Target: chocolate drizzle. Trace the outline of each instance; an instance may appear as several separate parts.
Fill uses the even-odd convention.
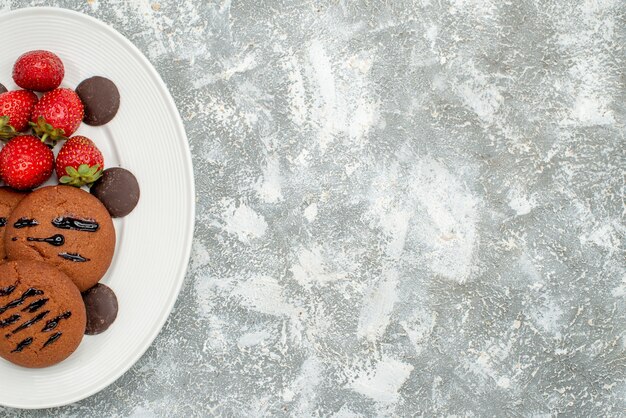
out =
[[[50,311],[43,311],[28,321],[25,322],[18,327],[14,330],[13,329],[12,334],[15,334],[29,327],[42,320]]]
[[[0,319],[0,329],[6,328],[14,324],[15,328],[8,333],[3,332],[5,338],[9,339],[13,336],[42,322],[50,315],[50,310],[38,311],[49,302],[49,298],[41,297],[34,300],[26,306],[22,307],[19,311],[34,314],[30,319],[21,314],[13,314],[3,319]],[[44,325],[39,332],[43,333],[47,333],[48,337],[42,345],[40,350],[54,343],[62,337],[63,333],[57,330],[61,321],[69,319],[72,315],[72,311],[65,311],[59,315],[46,321]],[[12,300],[6,304],[0,307],[0,315],[9,310],[24,304],[27,299],[39,295],[43,295],[44,291],[34,288],[28,288],[20,297]],[[38,337],[34,333],[38,332],[35,330],[23,334],[30,334],[32,335],[20,341],[10,353],[17,353],[22,352],[28,347],[32,345]],[[8,296],[16,290],[17,284],[9,286],[0,289],[0,296]],[[37,345],[42,344],[38,341]],[[23,319],[22,323],[19,322]]]
[[[71,217],[59,217],[52,220],[52,225],[58,228],[88,232],[96,232],[99,228],[99,224],[93,220],[73,218]]]
[[[0,217],[0,227],[2,227],[6,226],[7,222],[7,218],[5,217]]]
[[[24,316],[24,314],[13,314],[0,320],[0,329],[14,325],[14,329],[3,332],[5,338],[9,339],[13,336],[25,330],[34,328],[38,323],[43,323],[46,318],[50,316],[51,310],[41,310],[50,300],[46,297],[34,298],[33,301],[26,305],[25,301],[29,298],[39,295],[44,295],[44,291],[34,288],[29,288],[23,292],[19,298],[14,299],[0,307],[0,315],[7,311],[18,307],[23,304],[27,306],[20,307],[20,312],[35,314],[29,318]],[[65,311],[53,318],[47,320],[39,332],[42,333],[48,333],[47,337],[39,349],[35,348],[35,351],[43,349],[59,340],[63,334],[58,328],[61,321],[69,319],[72,315],[72,311]],[[27,347],[32,346],[37,338],[37,329],[32,331],[23,333],[25,338],[20,341],[10,353],[19,353],[24,351]],[[16,290],[17,284],[9,286],[0,289],[0,296],[8,296]],[[42,343],[37,341],[37,346]],[[27,337],[28,334],[32,335]]]
[[[12,285],[2,288],[0,288],[0,297],[7,296],[11,294],[16,288],[16,285]]]
[[[33,338],[31,337],[29,337],[18,343],[15,349],[11,351],[11,353],[18,352],[20,352],[25,348],[32,344],[33,340]]]
[[[17,314],[15,314],[9,317],[4,320],[0,321],[0,328],[3,328],[15,323],[16,322],[21,318],[21,316]]]
[[[33,302],[21,310],[24,312],[28,311],[29,313],[33,313],[35,312],[44,305],[46,304],[49,299],[47,298],[43,298]]]
[[[12,301],[5,305],[0,307],[0,314],[1,314],[12,308],[19,306],[24,303],[26,298],[34,296],[43,294],[43,291],[34,288],[30,288],[24,292],[21,297]]]
[[[60,246],[64,244],[65,243],[65,239],[63,235],[59,234],[55,234],[55,235],[45,238],[41,238],[27,237],[27,241],[41,242],[45,242],[51,245],[56,246]]]
[[[64,252],[57,254],[61,257],[68,260],[75,262],[86,262],[91,260],[89,259],[84,257],[77,253],[71,253]]]
[[[18,229],[20,229],[26,227],[30,227],[34,226],[39,225],[38,223],[35,219],[21,218],[15,222],[13,226]]]
[[[57,327],[60,320],[66,319],[70,318],[72,314],[71,311],[66,311],[60,315],[48,321],[42,330],[42,332],[48,332],[56,328]]]
[[[62,333],[60,332],[55,332],[54,334],[50,336],[50,338],[44,343],[42,348],[44,348],[49,345],[53,343],[57,340],[62,336]]]

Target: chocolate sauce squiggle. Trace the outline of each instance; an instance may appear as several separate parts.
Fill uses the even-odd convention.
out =
[[[31,227],[39,225],[37,221],[35,219],[21,218],[15,222],[13,226],[18,229],[24,228],[25,227]]]
[[[56,328],[57,327],[60,320],[66,319],[70,318],[72,314],[71,311],[66,311],[60,315],[48,321],[42,330],[42,332],[48,332]]]
[[[25,299],[34,296],[43,294],[43,291],[34,288],[30,288],[24,292],[21,297],[12,301],[5,305],[0,307],[0,314],[1,314],[12,308],[19,306],[24,303]]]
[[[29,327],[42,320],[50,311],[43,311],[28,321],[25,322],[12,331],[12,334],[15,334]]]
[[[49,345],[53,343],[57,340],[62,336],[62,334],[61,332],[57,332],[52,335],[51,335],[49,339],[44,343],[42,348],[44,348]]]
[[[63,235],[59,234],[58,234],[53,235],[53,236],[45,238],[41,238],[27,237],[27,241],[36,242],[45,242],[51,245],[56,246],[61,246],[65,243],[65,239]]]
[[[33,338],[31,337],[29,337],[18,343],[15,349],[11,351],[11,353],[24,351],[22,350],[33,343]]]
[[[43,298],[33,302],[21,310],[24,312],[28,311],[29,313],[33,313],[46,304],[49,299],[47,298]]]
[[[89,259],[84,257],[77,253],[71,253],[64,252],[57,254],[61,257],[70,261],[77,262],[86,262],[91,260]]]
[[[99,225],[96,221],[85,219],[81,219],[69,217],[59,217],[51,221],[55,227],[62,229],[66,229],[82,231],[87,232],[95,232],[99,229]]]

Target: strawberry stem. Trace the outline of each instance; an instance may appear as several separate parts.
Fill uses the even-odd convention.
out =
[[[99,164],[96,164],[90,167],[88,164],[81,164],[77,169],[72,166],[65,166],[66,175],[61,176],[59,179],[59,183],[77,187],[80,187],[86,185],[90,186],[102,176],[102,170]]]
[[[67,139],[64,135],[64,130],[59,128],[55,128],[44,120],[40,115],[37,119],[37,123],[31,122],[30,121],[30,125],[33,129],[36,135],[42,139],[42,143],[49,139],[53,147],[57,142],[59,140],[63,140]]]
[[[14,137],[18,134],[15,130],[9,123],[9,117],[7,116],[3,116],[1,117],[0,118],[0,139],[4,141],[7,141]]]

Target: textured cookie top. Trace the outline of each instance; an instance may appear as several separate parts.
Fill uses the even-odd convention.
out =
[[[107,210],[99,200],[83,190],[69,186],[50,186],[36,190],[23,199],[13,211],[6,225],[5,242],[7,255],[10,260],[26,259],[44,261],[58,268],[70,277],[80,291],[85,291],[95,285],[103,276],[111,263],[115,246],[115,232],[111,218]]]
[[[0,357],[22,366],[35,368],[53,365],[67,358],[79,345],[83,337],[86,324],[86,315],[80,292],[70,279],[63,272],[43,262],[21,260],[23,261],[10,261],[0,266]]]
[[[6,258],[6,252],[4,242],[4,236],[6,229],[7,220],[13,210],[17,205],[28,193],[19,192],[7,187],[0,187],[0,260]]]

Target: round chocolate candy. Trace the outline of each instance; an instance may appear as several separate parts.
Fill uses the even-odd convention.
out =
[[[118,305],[117,298],[113,290],[104,284],[99,283],[90,289],[82,293],[82,297],[85,305],[87,316],[87,322],[85,332],[86,335],[96,335],[106,331],[115,320],[118,312]]]
[[[119,108],[120,100],[119,92],[115,84],[110,80],[106,78],[98,76],[94,76],[83,81],[77,86],[76,91],[84,106],[84,116],[83,120],[87,125],[98,126],[103,125],[109,122],[116,114]]]
[[[134,209],[138,202],[140,195],[140,191],[138,183],[134,175],[128,170],[118,167],[113,167],[103,171],[102,177],[95,182],[91,187],[90,192],[102,202],[109,212],[112,217],[122,217],[127,215]]]

